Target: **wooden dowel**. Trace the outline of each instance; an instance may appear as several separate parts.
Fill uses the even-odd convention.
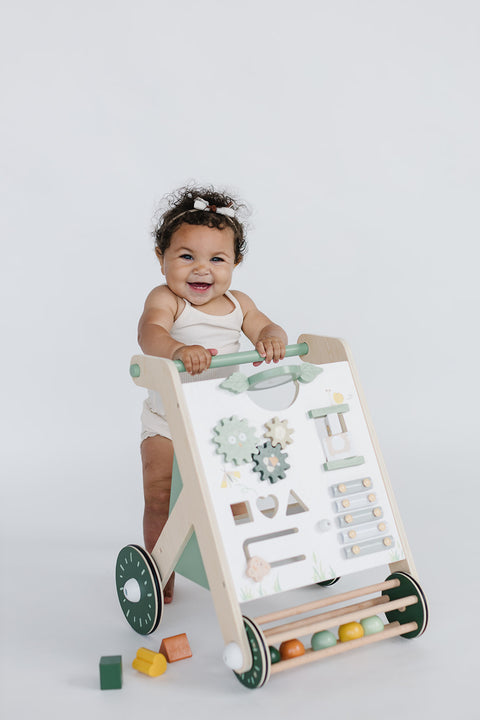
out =
[[[280,629],[284,632],[295,631],[311,624],[316,619],[329,620],[335,618],[344,614],[347,609],[351,612],[357,612],[367,608],[371,608],[389,601],[391,599],[386,595],[382,595],[366,601],[345,607],[339,608],[313,616],[282,625],[263,630],[264,638],[268,638],[276,633]]]
[[[384,582],[368,586],[312,602],[278,611],[255,618],[254,622],[258,625],[266,624],[292,616],[306,613],[320,608],[350,600],[362,596],[391,589],[399,586],[401,582],[397,579],[393,579]]]
[[[418,596],[413,595],[393,601],[384,603],[375,607],[377,612],[387,612],[412,605],[418,603]],[[303,626],[301,636],[304,636],[330,628],[332,624],[331,620],[324,620],[321,614],[311,619],[310,624]],[[352,611],[347,607],[342,610],[348,611],[342,615],[337,616],[335,624],[339,625],[360,620],[370,616],[371,612],[370,608],[358,611]],[[291,630],[285,631],[283,625],[273,629],[272,633],[268,635],[268,640],[270,644],[276,644],[292,638]],[[267,636],[264,630],[265,638]]]
[[[271,675],[325,658],[345,652],[377,642],[408,633],[418,629],[418,624],[413,622],[402,624],[394,622],[386,626],[382,632],[367,636],[358,639],[340,643],[339,641],[336,646],[315,651],[309,648],[304,655],[281,661],[272,665],[271,670]]]

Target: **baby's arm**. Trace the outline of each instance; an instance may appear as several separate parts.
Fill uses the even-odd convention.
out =
[[[243,293],[238,291],[233,291],[234,295],[240,303],[244,316],[242,328],[244,333],[254,345],[256,349],[268,364],[272,361],[277,362],[285,357],[285,347],[288,341],[286,333],[281,327],[274,323],[264,314],[259,310],[251,299]]]
[[[183,363],[187,372],[193,375],[201,373],[210,366],[212,354],[217,354],[199,345],[185,345],[171,337],[170,332],[177,313],[177,298],[167,286],[161,286],[154,289],[146,299],[144,310],[139,322],[138,331],[138,342],[143,352],[148,355],[163,357],[175,360],[180,359]]]

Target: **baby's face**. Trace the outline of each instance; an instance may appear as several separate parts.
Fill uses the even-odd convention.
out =
[[[191,225],[184,223],[172,235],[170,245],[163,255],[159,256],[161,268],[169,288],[178,296],[187,300],[193,305],[204,306],[222,296],[230,287],[233,270],[235,266],[234,237],[233,230],[227,227],[222,230],[205,226]]]

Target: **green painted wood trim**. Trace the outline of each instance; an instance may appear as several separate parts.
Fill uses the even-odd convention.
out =
[[[313,419],[324,417],[330,414],[335,414],[344,413],[348,412],[350,408],[347,403],[316,409],[311,410],[308,412],[308,416]]]
[[[130,374],[132,378],[136,378],[140,377],[141,372],[140,367],[137,363],[135,363],[130,366]]]
[[[236,365],[263,361],[264,359],[256,350],[243,352],[224,354],[212,357],[210,369],[232,366]],[[309,349],[307,343],[286,345],[285,357],[302,356],[307,354]],[[180,360],[175,360],[175,365],[180,372],[184,372],[185,368],[183,364]]]
[[[323,464],[324,469],[328,471],[351,467],[363,464],[366,462],[363,456],[355,456],[348,458],[334,461],[330,461]]]

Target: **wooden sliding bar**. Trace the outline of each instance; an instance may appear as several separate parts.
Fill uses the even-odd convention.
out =
[[[412,605],[418,603],[418,596],[413,595],[376,606],[376,612],[387,612]],[[332,624],[331,620],[324,620],[322,614],[309,619],[310,623],[301,627],[301,636],[306,635],[330,628]],[[370,616],[371,614],[371,609],[356,610],[352,612],[351,608],[347,607],[343,609],[348,612],[336,617],[336,623],[343,624],[360,620]],[[266,639],[268,639],[269,644],[281,643],[285,640],[292,639],[292,634],[291,630],[284,631],[284,626],[279,626],[268,631],[263,631]],[[291,623],[287,625],[292,625],[295,623]]]
[[[393,579],[381,583],[375,584],[319,600],[294,607],[274,612],[255,618],[254,622],[258,625],[266,624],[296,615],[302,614],[324,607],[347,601],[355,598],[398,587],[401,582],[397,579]]]
[[[293,658],[276,663],[271,666],[271,675],[325,658],[345,652],[377,642],[408,633],[418,629],[417,622],[412,622],[401,624],[397,622],[393,622],[386,626],[384,630],[381,632],[343,643],[338,642],[335,646],[315,651],[309,648],[304,655]]]

